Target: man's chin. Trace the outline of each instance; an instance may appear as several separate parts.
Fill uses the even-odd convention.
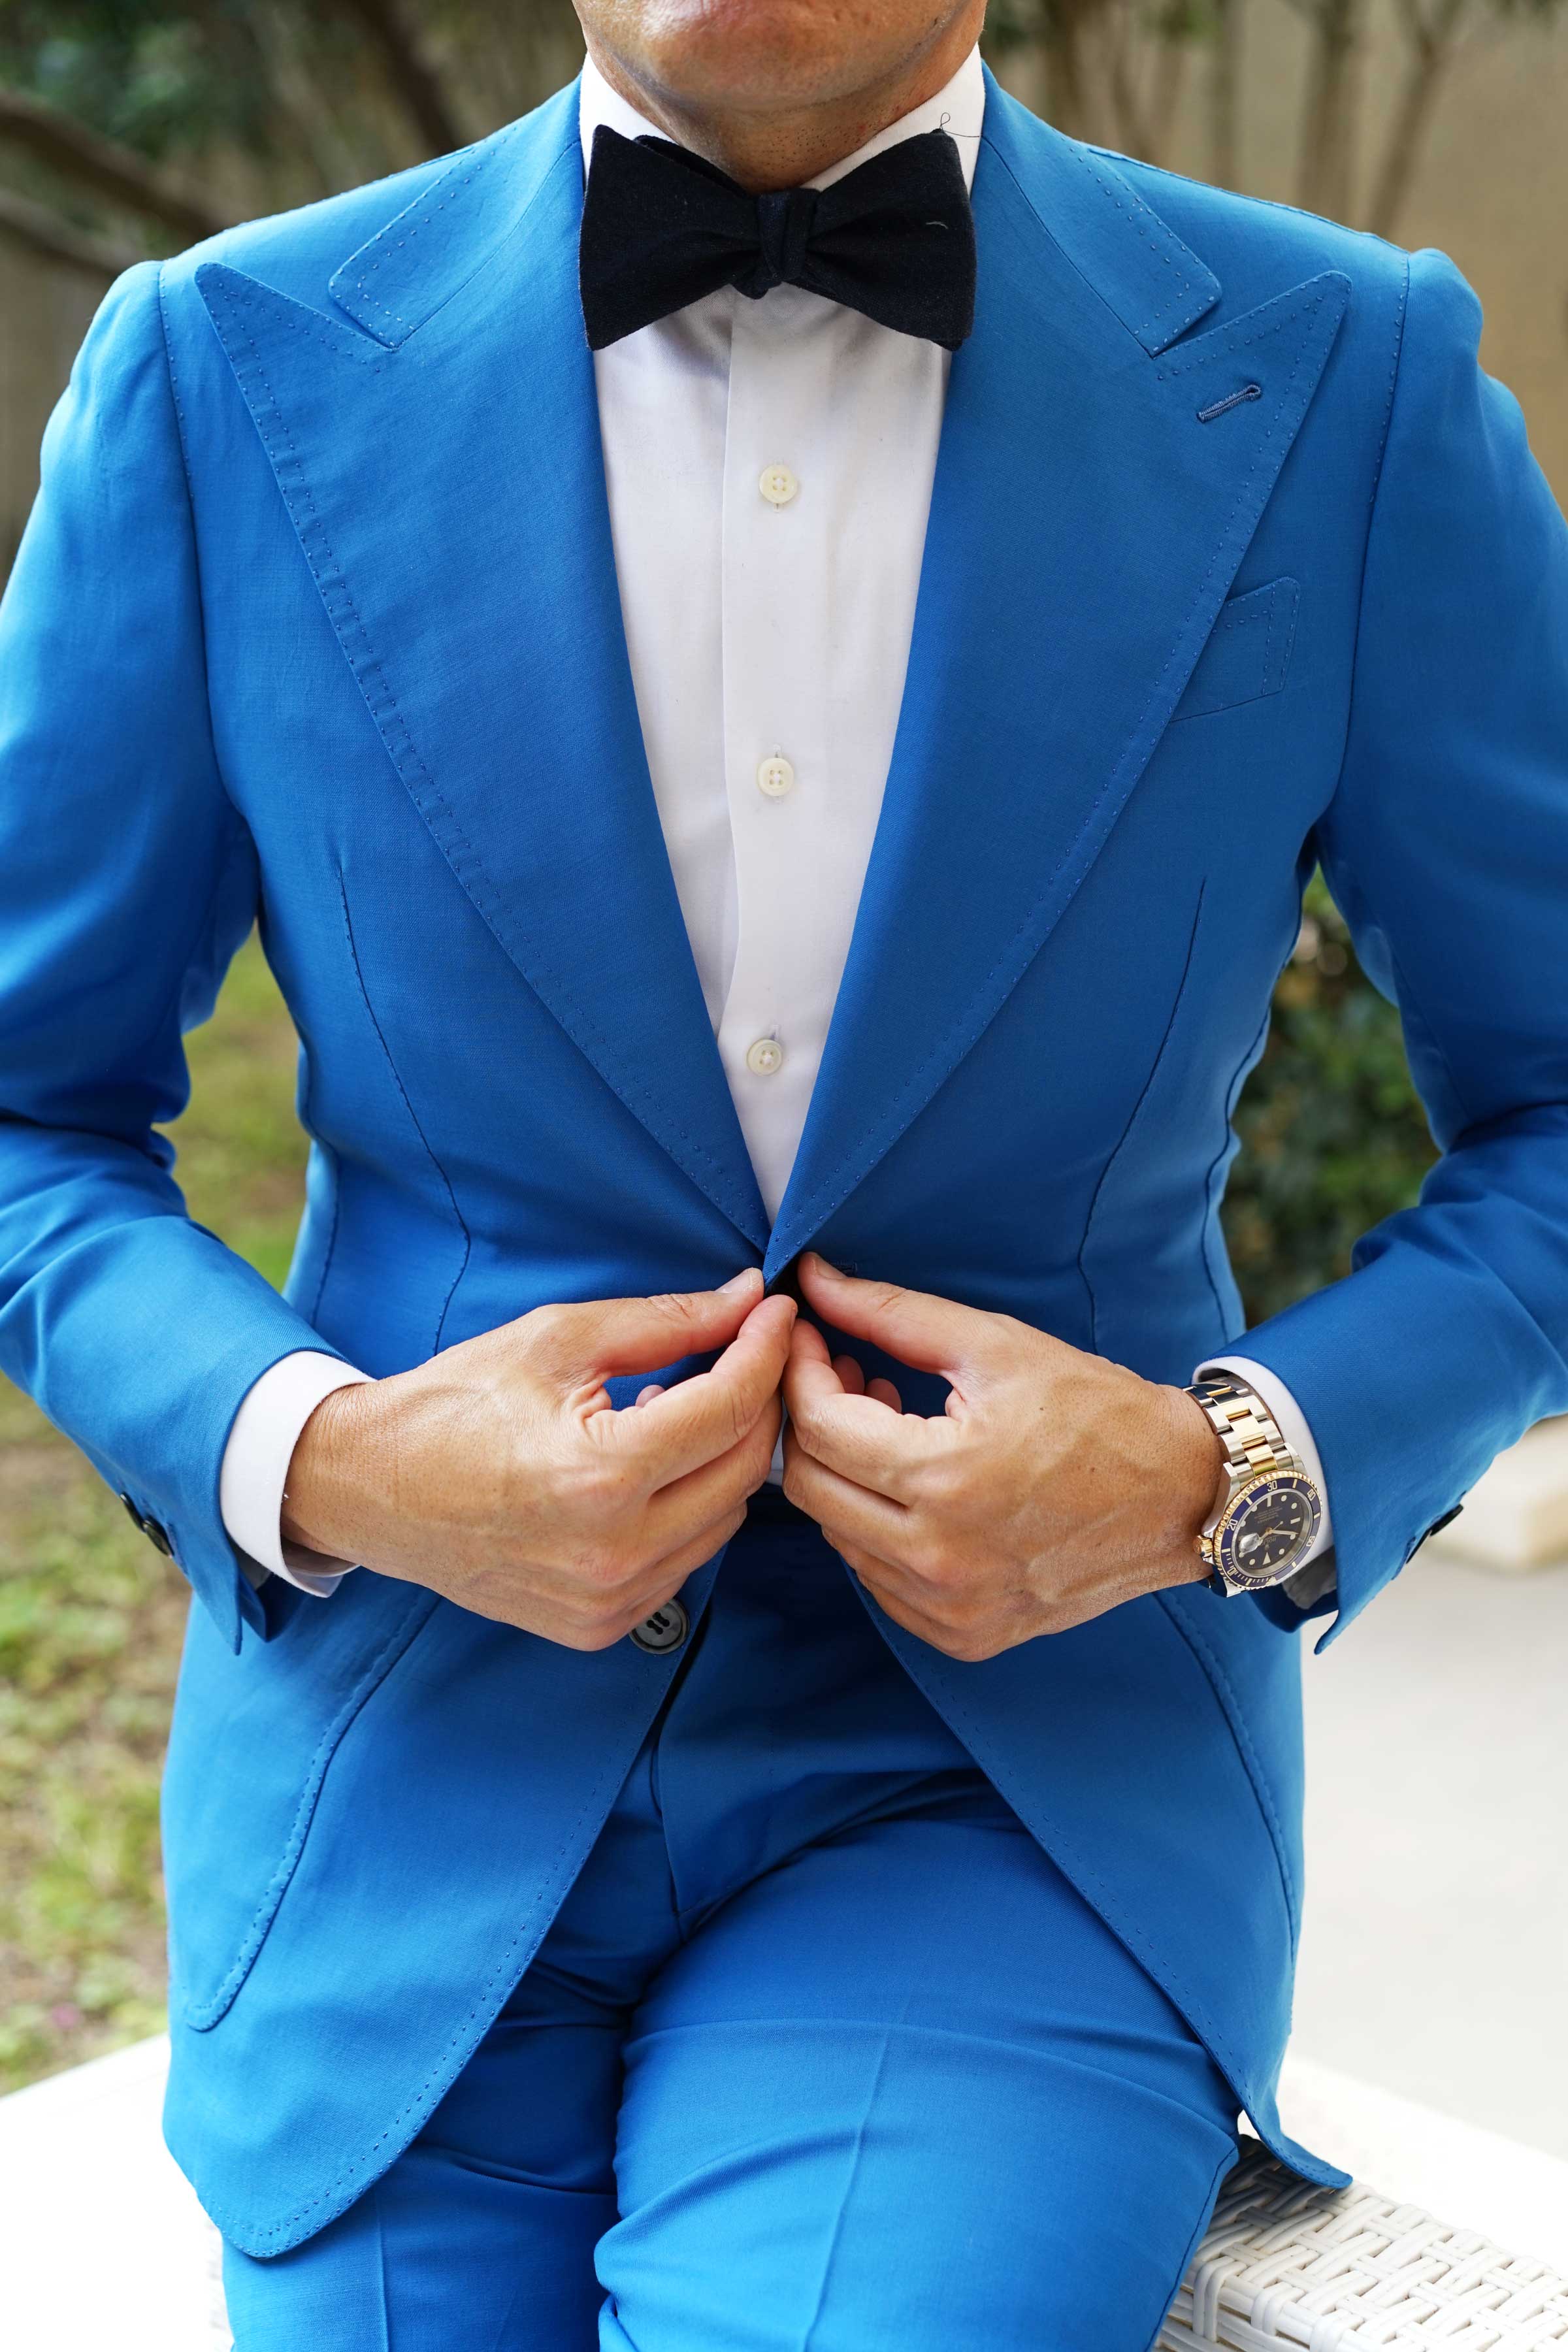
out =
[[[606,48],[647,98],[670,112],[752,111],[768,115],[844,101],[908,72],[912,62],[940,37],[954,10],[911,9],[908,0],[605,0],[581,10],[601,52]]]

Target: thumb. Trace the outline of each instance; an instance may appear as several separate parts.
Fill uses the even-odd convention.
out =
[[[938,1372],[956,1384],[962,1372],[980,1370],[995,1349],[997,1318],[932,1295],[842,1275],[814,1252],[805,1254],[798,1264],[801,1290],[814,1310],[837,1330],[872,1343],[900,1361],[919,1370]]]
[[[723,1348],[733,1339],[763,1296],[762,1271],[753,1266],[716,1290],[602,1300],[544,1310],[548,1319],[541,1335],[542,1361],[565,1381],[657,1370],[682,1358]]]

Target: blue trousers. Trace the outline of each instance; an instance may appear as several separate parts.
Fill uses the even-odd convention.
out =
[[[225,2280],[238,2352],[1147,2352],[1237,2149],[1235,2096],[1180,2015],[1036,1844],[888,1651],[840,1562],[788,1505],[762,1498],[731,1549],[668,1701],[549,1936],[476,2054],[416,2138],[355,2206],[300,2248],[266,2262],[226,2249]]]

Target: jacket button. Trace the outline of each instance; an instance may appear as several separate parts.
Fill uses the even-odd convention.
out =
[[[135,1527],[166,1557],[173,1557],[173,1546],[165,1529],[157,1520],[142,1513],[128,1494],[121,1492],[118,1497]]]
[[[629,1638],[637,1648],[653,1654],[663,1654],[679,1649],[686,1640],[689,1630],[688,1614],[679,1601],[671,1599],[632,1630]]]
[[[1447,1528],[1463,1513],[1464,1504],[1459,1502],[1432,1523],[1423,1534],[1418,1537],[1406,1556],[1407,1561],[1428,1539]]]

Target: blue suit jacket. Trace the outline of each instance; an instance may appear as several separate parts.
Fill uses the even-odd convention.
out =
[[[174,1960],[171,2139],[226,2231],[258,2253],[297,2243],[345,2206],[410,2137],[486,2030],[591,1843],[672,1671],[630,1646],[579,1655],[363,1571],[326,1607],[245,1580],[217,1508],[223,1444],[246,1390],[282,1353],[322,1341],[382,1374],[548,1301],[706,1285],[818,1243],[840,1264],[1015,1315],[1171,1381],[1242,1328],[1217,1221],[1237,1093],[1259,1050],[1306,876],[1321,856],[1373,976],[1396,997],[1443,1157],[1418,1206],[1365,1240],[1353,1275],[1248,1335],[1307,1412],[1332,1491],[1342,1627],[1505,1443],[1568,1400],[1568,541],[1510,398],[1477,371],[1478,305],[1449,264],[1102,156],[1047,130],[992,87],[975,183],[979,316],[952,368],[903,714],[843,990],[788,1196],[770,1234],[705,1015],[651,797],[624,644],[574,259],[581,184],[574,90],[460,156],[131,273],[108,298],[56,421],[0,638],[0,1362],[168,1536],[196,1591],[166,1786]],[[1200,1589],[1161,1593],[981,1664],[956,1664],[883,1621],[888,1640],[1034,1832],[1191,2020],[1271,2142],[1309,2174],[1334,2177],[1279,2136],[1274,2105],[1300,1895],[1299,1664],[1290,1604],[1226,1603]],[[185,1217],[159,1127],[184,1100],[182,1042],[256,915],[300,1033],[310,1200],[285,1299]]]

